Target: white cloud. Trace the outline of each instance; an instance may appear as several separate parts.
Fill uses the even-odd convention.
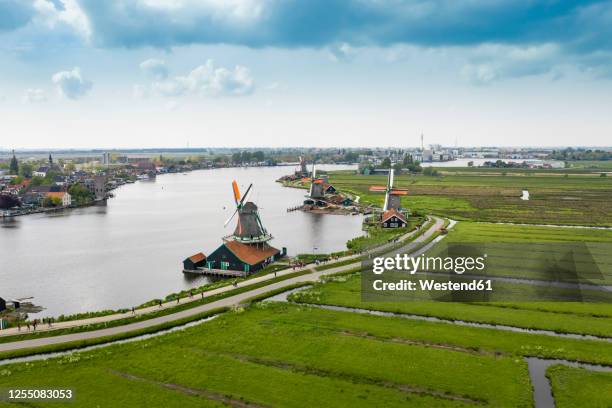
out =
[[[35,23],[39,23],[53,30],[59,25],[64,24],[72,29],[85,40],[89,40],[92,34],[91,25],[86,15],[82,10],[76,0],[55,0],[51,1],[45,0],[35,0],[33,5],[37,13],[34,19]]]
[[[215,67],[213,60],[208,60],[205,65],[200,65],[184,76],[178,76],[162,81],[157,81],[152,84],[151,89],[156,93],[163,96],[172,97],[187,95],[224,96],[238,96],[247,95],[253,92],[254,88],[254,81],[248,68],[238,65],[231,69],[223,67]]]
[[[70,99],[77,99],[86,95],[93,86],[92,82],[83,78],[79,67],[75,67],[70,71],[62,71],[55,73],[52,77],[52,81],[57,87],[60,94]]]
[[[357,52],[355,48],[351,47],[348,43],[345,42],[343,43],[331,45],[328,49],[330,59],[335,62],[347,62],[353,59]]]
[[[23,96],[23,101],[26,102],[36,103],[41,102],[45,102],[47,99],[45,91],[41,89],[37,88],[28,88],[25,92]]]
[[[158,80],[166,79],[168,76],[168,69],[164,60],[157,59],[151,58],[153,59],[148,59],[140,63],[140,68],[144,71],[151,75]]]

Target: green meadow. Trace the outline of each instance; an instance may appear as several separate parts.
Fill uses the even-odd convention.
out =
[[[493,282],[496,291],[518,294],[516,299],[493,302],[449,302],[431,301],[427,294],[420,291],[408,293],[408,298],[400,299],[381,296],[362,298],[361,275],[356,274],[317,285],[311,289],[292,295],[296,301],[377,310],[483,323],[500,324],[525,328],[550,330],[560,332],[612,337],[612,305],[606,292],[582,290],[583,297],[593,302],[540,301],[542,292],[547,294],[546,299],[565,299],[574,292],[566,289],[517,283]],[[556,243],[566,243],[612,245],[612,231],[574,228],[548,227],[459,222],[438,245],[431,249],[428,255],[434,256],[449,243],[509,243],[510,250],[504,247],[496,253],[489,251],[487,260],[494,260],[486,269],[486,274],[535,279],[549,277],[540,268],[550,267],[545,263],[532,263],[532,269],[524,269],[523,264],[529,264],[533,243],[552,243],[552,256],[560,256],[554,253]],[[599,247],[600,252],[593,255],[601,271],[606,273],[603,283],[610,284],[611,280],[612,251],[605,252]],[[503,251],[510,251],[515,244],[523,250],[511,254],[506,262]],[[495,260],[502,255],[502,263]],[[559,250],[564,251],[565,247],[561,246]],[[426,276],[417,274],[420,279]]]
[[[544,280],[554,280],[598,284],[612,284],[612,230],[600,229],[571,228],[494,224],[487,223],[459,222],[448,234],[445,240],[436,248],[430,251],[430,255],[441,255],[452,245],[468,245],[464,248],[478,248],[487,254],[487,275],[491,275]]]
[[[145,406],[160,402],[169,407],[234,405],[239,406],[443,406],[532,406],[531,390],[526,363],[511,353],[496,353],[494,349],[476,349],[411,339],[410,323],[392,319],[313,309],[292,305],[267,302],[222,315],[204,324],[154,338],[87,351],[51,360],[0,366],[0,387],[72,387],[77,397],[69,406]],[[419,322],[414,322],[417,333],[425,334],[428,329]],[[58,406],[54,403],[36,402],[35,406]],[[427,323],[435,329],[450,329],[439,324]]]
[[[601,177],[597,174],[585,173],[581,171],[572,172],[546,171],[508,171],[509,169],[478,169],[474,170],[439,168],[440,176],[406,175],[395,176],[395,186],[409,189],[409,195],[402,198],[402,205],[406,208],[423,213],[440,215],[462,220],[471,220],[495,222],[514,222],[534,224],[543,223],[550,224],[612,226],[612,213],[609,209],[612,201],[612,177]],[[386,185],[386,176],[380,175],[370,176],[358,175],[351,171],[330,172],[330,182],[338,189],[360,195],[362,203],[380,207],[384,199],[383,194],[367,191],[371,185]],[[521,200],[522,190],[528,190],[531,198],[527,201]]]
[[[556,406],[559,408],[578,408],[587,407],[609,408],[612,404],[612,372],[601,372],[591,371],[583,369],[559,365],[551,366],[547,371],[547,376],[551,383]]]

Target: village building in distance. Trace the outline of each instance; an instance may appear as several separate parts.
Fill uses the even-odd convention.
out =
[[[252,188],[252,184],[250,185],[242,198],[236,182],[234,180],[232,184],[236,209],[232,215],[225,223],[227,225],[237,214],[238,218],[236,227],[232,235],[223,238],[223,243],[208,256],[198,253],[188,258],[183,261],[183,272],[219,276],[233,276],[242,277],[258,271],[286,254],[286,248],[279,250],[268,243],[273,237],[262,224],[256,204],[247,200]]]

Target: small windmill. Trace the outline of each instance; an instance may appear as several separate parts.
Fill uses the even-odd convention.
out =
[[[303,179],[303,180],[307,180],[311,181],[309,193],[309,197],[313,199],[320,199],[324,198],[325,192],[324,179],[320,178],[317,178],[316,171],[316,167],[313,163],[312,177]]]
[[[391,209],[399,209],[401,206],[400,197],[408,194],[408,189],[393,188],[394,178],[394,169],[390,169],[389,172],[386,186],[371,186],[368,191],[377,192],[385,192],[385,199],[383,207],[383,211],[387,211]]]
[[[299,158],[300,164],[300,169],[303,176],[307,176],[308,174],[306,159],[304,157],[300,156]]]
[[[247,201],[253,185],[251,183],[242,197],[235,179],[232,185],[236,209],[229,219],[225,222],[224,227],[228,225],[237,213],[238,215],[238,221],[235,230],[231,237],[235,240],[247,244],[254,244],[267,242],[273,238],[267,231],[262,223],[258,213],[258,208],[252,201]]]

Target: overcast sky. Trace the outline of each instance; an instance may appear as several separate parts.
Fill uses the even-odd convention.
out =
[[[426,143],[511,146],[612,145],[612,1],[512,0],[307,0],[0,0],[0,148],[271,146],[417,146],[422,132]]]

